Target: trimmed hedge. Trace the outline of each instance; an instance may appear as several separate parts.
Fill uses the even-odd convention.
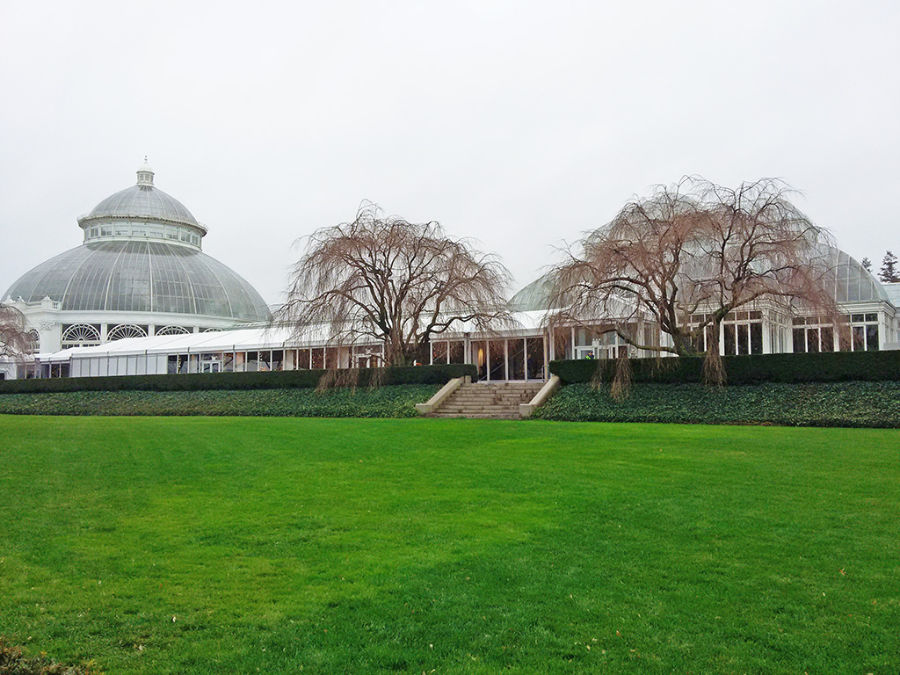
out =
[[[539,419],[569,421],[687,423],[718,424],[773,424],[790,426],[866,427],[900,428],[900,382],[774,383],[719,388],[696,384],[660,384],[646,383],[633,386],[629,397],[620,403],[613,400],[606,385],[595,391],[589,384],[581,383],[564,387],[532,416]]]
[[[205,391],[93,391],[8,394],[0,397],[0,414],[38,415],[183,416],[267,416],[390,418],[414,417],[418,415],[414,405],[428,400],[438,389],[439,385],[416,384],[354,389],[342,388],[318,392],[311,388],[265,389],[234,391],[209,390]]]
[[[900,349],[895,351],[752,355],[723,357],[728,384],[756,384],[766,382],[797,383],[812,382],[865,381],[900,381]],[[675,358],[655,358],[631,359],[634,383],[701,383],[703,357],[679,357]],[[559,376],[564,384],[590,383],[599,368],[602,382],[611,382],[615,371],[615,360],[561,360],[550,362],[550,372]]]
[[[327,370],[297,370],[293,371],[199,374],[149,375],[11,380],[0,382],[0,394],[90,391],[180,391],[315,388]],[[477,375],[475,366],[467,364],[440,365],[359,370],[357,385],[363,387],[368,386],[376,370],[380,371],[382,385],[428,384],[443,384],[453,378]]]

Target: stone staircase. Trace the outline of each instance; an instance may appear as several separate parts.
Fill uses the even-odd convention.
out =
[[[490,383],[465,383],[434,411],[428,415],[432,417],[461,417],[474,418],[519,419],[519,405],[530,401],[543,386],[543,382],[494,382]]]

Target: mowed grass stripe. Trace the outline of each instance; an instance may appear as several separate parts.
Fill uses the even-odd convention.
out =
[[[0,634],[64,660],[90,659],[109,672],[297,672],[423,672],[618,672],[896,672],[900,666],[900,467],[900,431],[450,420],[0,417],[0,523]]]

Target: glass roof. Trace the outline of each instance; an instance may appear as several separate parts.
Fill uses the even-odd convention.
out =
[[[90,220],[105,218],[142,218],[182,223],[202,227],[188,209],[178,200],[152,185],[134,185],[110,196],[103,200],[87,215],[79,219],[79,223]]]
[[[834,298],[839,303],[859,303],[883,301],[891,303],[891,299],[883,286],[853,258],[845,252],[830,246],[826,253],[829,259],[828,263],[834,271],[835,285]],[[509,302],[510,309],[515,311],[546,310],[549,302],[551,287],[550,275],[543,275],[523,288],[514,295]]]
[[[4,297],[15,301],[20,297],[27,302],[40,302],[45,296],[60,303],[62,310],[81,311],[164,312],[227,318],[243,321],[267,321],[270,317],[266,303],[250,284],[227,266],[194,248],[154,241],[104,241],[87,243],[48,260],[29,271],[11,286]]]
[[[890,302],[890,299],[882,285],[853,258],[845,252],[831,247],[831,264],[835,272],[835,300],[840,303],[848,303],[881,301]]]

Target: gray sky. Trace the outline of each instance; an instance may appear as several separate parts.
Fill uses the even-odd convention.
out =
[[[131,185],[145,153],[156,171],[156,185],[180,200],[210,229],[203,248],[252,282],[269,302],[278,302],[297,252],[291,242],[321,226],[350,220],[364,198],[410,220],[438,219],[452,235],[476,237],[484,250],[497,252],[523,286],[556,256],[554,247],[608,221],[628,198],[693,172],[727,185],[764,176],[781,176],[802,193],[795,201],[816,223],[831,229],[844,251],[879,262],[888,247],[900,254],[900,218],[892,211],[900,180],[900,2],[617,2],[478,2],[187,3],[183,2],[4,2],[0,7],[0,293],[38,262],[81,243],[75,219],[108,195]]]

